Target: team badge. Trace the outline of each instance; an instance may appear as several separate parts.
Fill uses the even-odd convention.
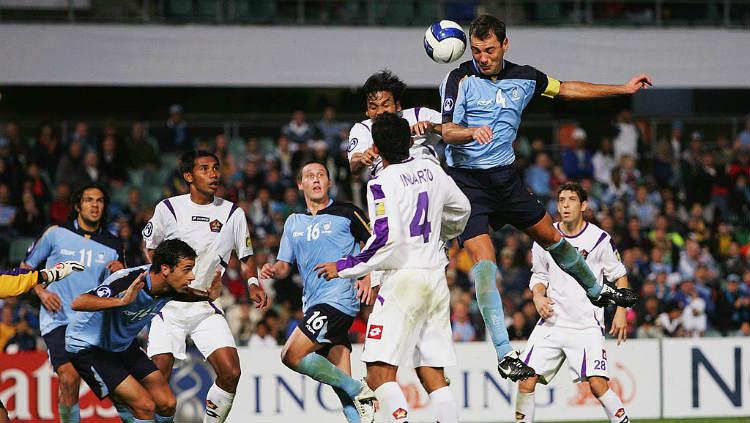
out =
[[[248,248],[252,248],[252,242],[250,237],[249,234],[246,238],[246,247]]]
[[[619,408],[615,414],[616,417],[619,418],[623,417],[625,415],[625,411],[624,408]]]
[[[146,238],[150,237],[152,235],[153,231],[153,225],[151,221],[149,221],[144,228],[142,232],[143,237]]]
[[[448,112],[452,110],[454,106],[454,102],[453,98],[449,97],[447,98],[446,98],[443,104],[443,110],[444,112]]]
[[[223,225],[217,218],[209,223],[209,225],[211,232],[219,233],[222,229]]]
[[[381,325],[370,325],[370,329],[368,331],[368,338],[377,340],[381,339],[383,330],[383,326]]]
[[[517,421],[521,421],[521,420],[525,419],[525,414],[524,414],[520,412],[516,411],[515,414],[515,418]]]
[[[511,98],[514,100],[518,100],[520,99],[520,95],[519,91],[517,87],[514,87],[511,92]]]
[[[386,212],[384,202],[377,202],[375,206],[375,215],[378,216],[384,216]]]
[[[583,250],[579,250],[579,254],[585,259],[586,259],[589,253],[589,252],[584,249]]]
[[[602,349],[602,358],[603,360],[607,360],[607,354],[605,349]]]
[[[95,292],[96,292],[97,297],[104,298],[108,298],[112,296],[112,292],[110,287],[105,285],[102,285],[97,288]]]
[[[397,409],[392,414],[395,420],[399,420],[406,419],[408,414],[408,413],[405,409],[401,408]]]
[[[347,149],[347,152],[350,152],[354,150],[358,143],[358,139],[356,138],[352,138]]]

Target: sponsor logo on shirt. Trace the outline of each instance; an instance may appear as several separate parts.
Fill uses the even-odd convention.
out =
[[[192,221],[195,222],[208,222],[211,220],[207,217],[203,216],[192,216]]]
[[[492,104],[492,100],[478,100],[477,104],[481,107],[486,107],[491,105]]]
[[[245,243],[247,248],[252,248],[252,241],[249,235],[246,238]]]
[[[61,255],[75,255],[75,252],[71,250],[65,249],[61,249],[60,252]]]
[[[370,325],[370,328],[369,328],[367,337],[371,339],[375,339],[377,340],[381,339],[383,330],[383,326],[381,325]]]
[[[375,215],[378,216],[383,216],[386,214],[384,202],[377,202],[375,206]]]
[[[219,233],[222,229],[223,225],[217,218],[209,223],[209,225],[211,232]]]
[[[98,252],[97,255],[96,262],[99,263],[104,263],[105,261],[105,254],[102,252]]]
[[[304,236],[304,232],[302,231],[294,231],[293,233],[293,237],[299,237]]]
[[[392,414],[395,420],[399,420],[406,419],[408,414],[407,410],[403,409],[404,408],[400,408],[396,410],[395,410]]]

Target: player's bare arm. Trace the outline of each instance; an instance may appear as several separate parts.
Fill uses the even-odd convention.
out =
[[[248,283],[248,291],[250,300],[256,304],[256,307],[263,310],[270,306],[270,300],[264,289],[260,284],[258,280],[257,265],[253,256],[251,255],[240,260],[244,265],[241,270],[243,278],[248,281],[253,280],[258,283]]]
[[[361,153],[353,153],[350,162],[350,169],[354,174],[358,174],[366,168],[372,165],[378,156],[371,147],[365,151]]]
[[[453,123],[444,123],[441,128],[443,140],[447,143],[455,145],[466,144],[475,140],[481,144],[489,144],[492,140],[492,130],[489,126],[475,127],[469,128]]]
[[[90,311],[88,312],[98,311],[125,306],[132,303],[136,299],[138,292],[144,287],[145,272],[139,275],[131,284],[121,297],[99,297],[95,295],[86,293],[80,295],[75,299],[71,305],[72,309],[76,311]]]
[[[561,82],[560,89],[558,96],[560,98],[570,100],[583,100],[600,98],[619,95],[627,95],[632,94],[642,89],[653,86],[652,78],[646,74],[640,74],[633,77],[628,81],[621,85],[595,84],[587,82],[573,81],[569,81]]]
[[[551,318],[553,314],[554,301],[546,296],[546,288],[542,283],[538,283],[532,287],[533,299],[534,304],[537,311],[542,318],[547,319]]]
[[[222,280],[222,274],[221,270],[217,269],[208,290],[206,291],[189,287],[185,287],[183,292],[173,296],[174,300],[185,302],[215,301],[221,294],[222,286],[221,278]]]
[[[291,265],[284,261],[279,260],[272,264],[267,262],[261,269],[260,276],[263,279],[282,279],[287,278],[291,271]]]
[[[410,127],[412,136],[421,136],[430,133],[442,134],[442,124],[438,124],[428,121],[420,121]]]
[[[338,277],[338,273],[337,266],[336,262],[328,262],[319,264],[314,268],[317,272],[318,276],[324,277],[327,281]]]
[[[609,334],[617,338],[617,343],[619,346],[621,342],[625,342],[627,338],[628,325],[627,324],[627,309],[623,307],[618,306],[614,315],[611,327]],[[629,284],[627,276],[622,276],[615,281],[617,288],[629,288]]]

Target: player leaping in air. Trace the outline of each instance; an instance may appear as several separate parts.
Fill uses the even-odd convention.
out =
[[[381,408],[391,421],[408,422],[408,405],[396,378],[398,366],[413,359],[417,375],[428,393],[438,421],[442,423],[458,422],[457,406],[444,375],[444,367],[455,365],[449,311],[449,292],[445,276],[445,255],[442,247],[445,241],[458,236],[463,230],[469,215],[470,203],[439,165],[430,160],[409,157],[410,129],[407,121],[392,113],[385,113],[375,119],[372,130],[376,154],[383,159],[383,169],[377,178],[369,181],[367,190],[369,214],[373,222],[373,233],[360,254],[346,256],[334,262],[322,263],[315,268],[327,279],[361,277],[375,270],[384,271],[382,287],[369,320],[362,360],[367,364],[367,384],[375,390]]]
[[[520,360],[510,345],[499,292],[496,286],[496,253],[488,232],[488,225],[495,231],[509,224],[524,232],[551,254],[552,260],[575,279],[592,301],[630,307],[639,299],[633,291],[600,284],[576,249],[554,228],[545,208],[525,186],[513,164],[515,159],[513,147],[523,110],[531,100],[540,96],[573,100],[582,100],[629,94],[651,84],[651,79],[645,74],[637,75],[622,85],[603,85],[584,82],[561,82],[528,65],[518,65],[503,59],[509,47],[504,23],[492,16],[482,14],[472,22],[470,29],[472,60],[465,62],[449,73],[441,85],[443,123],[442,136],[447,145],[446,156],[449,173],[472,203],[471,215],[465,231],[459,238],[475,263],[470,272],[474,280],[478,305],[496,350],[500,375],[515,381],[534,376],[534,371]]]
[[[193,288],[206,289],[211,281],[216,265],[226,266],[233,250],[244,265],[242,269],[243,278],[247,278],[250,299],[263,309],[267,306],[268,299],[257,278],[257,269],[253,255],[252,244],[244,212],[239,206],[214,195],[219,185],[219,159],[212,153],[200,150],[183,153],[180,162],[180,172],[189,185],[190,193],[165,199],[156,206],[154,215],[142,231],[149,258],[156,246],[164,240],[176,238],[185,241],[197,251]],[[240,363],[233,336],[219,306],[213,302],[190,303],[174,301],[165,306],[158,318],[153,320],[150,328],[147,353],[169,381],[175,358],[183,361],[186,357],[186,337],[190,336],[206,360],[210,363],[217,375],[217,379],[208,391],[204,423],[222,423],[231,409],[240,375]]]
[[[604,343],[604,316],[603,309],[592,304],[573,278],[561,269],[554,261],[550,253],[535,242],[532,248],[532,274],[529,286],[533,293],[533,301],[541,318],[531,334],[522,356],[525,362],[535,370],[535,375],[519,383],[515,417],[517,422],[530,423],[534,421],[535,400],[534,393],[536,383],[549,384],[566,360],[574,382],[588,381],[591,390],[600,402],[611,423],[625,423],[629,421],[621,400],[608,386],[607,359]],[[584,220],[583,215],[587,208],[587,194],[578,183],[565,183],[558,191],[558,212],[562,221],[555,225],[557,230],[582,254],[600,285],[605,280],[614,281],[619,288],[629,287],[626,272],[611,236],[595,225]],[[626,309],[619,306],[615,313],[610,333],[618,338],[618,344],[626,339],[627,333]]]
[[[298,186],[303,192],[307,208],[305,213],[293,214],[286,219],[276,263],[263,265],[261,278],[284,278],[289,275],[292,263],[296,263],[303,280],[303,318],[288,340],[282,352],[282,362],[291,369],[332,386],[342,403],[345,416],[350,423],[371,423],[374,418],[374,393],[362,382],[352,379],[350,358],[351,346],[348,336],[348,331],[360,307],[360,300],[372,305],[374,294],[370,289],[369,276],[361,280],[340,278],[328,281],[316,274],[314,267],[319,263],[332,260],[358,252],[370,236],[369,226],[364,213],[351,203],[341,203],[333,201],[328,194],[331,183],[326,166],[319,162],[309,162],[301,168],[298,175]]]

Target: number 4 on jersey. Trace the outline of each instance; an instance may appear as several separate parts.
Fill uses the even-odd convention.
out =
[[[423,242],[426,243],[429,241],[429,236],[431,232],[431,225],[428,219],[428,213],[429,201],[427,192],[420,192],[418,196],[416,211],[414,216],[410,224],[410,234],[412,237],[421,236],[423,237]]]

